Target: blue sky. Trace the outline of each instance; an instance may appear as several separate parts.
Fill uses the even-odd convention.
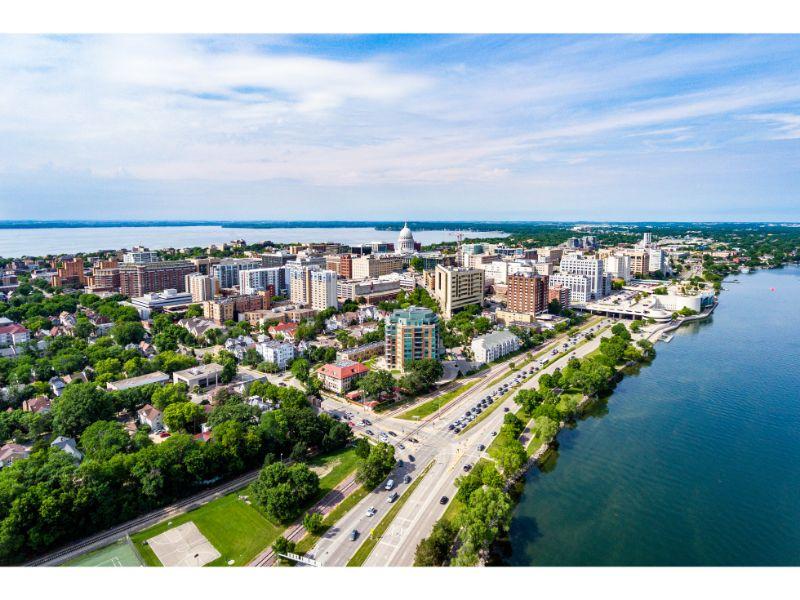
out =
[[[281,219],[433,219],[800,220],[800,36],[515,36],[4,36],[0,43],[0,219],[136,218]]]

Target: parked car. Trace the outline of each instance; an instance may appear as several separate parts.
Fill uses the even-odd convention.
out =
[[[449,499],[447,496],[442,496],[439,501],[440,504],[443,505],[447,503]]]
[[[411,477],[410,475],[406,475],[404,478],[404,483],[408,484],[409,483],[411,482]]]

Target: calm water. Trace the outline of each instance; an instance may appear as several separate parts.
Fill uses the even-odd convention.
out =
[[[353,244],[381,241],[395,242],[399,232],[379,230],[370,227],[346,228],[279,228],[263,229],[241,228],[225,228],[218,226],[169,226],[165,227],[117,227],[26,229],[0,229],[0,257],[40,256],[55,253],[90,252],[103,249],[114,249],[141,245],[156,249],[167,247],[179,248],[223,243],[236,239],[245,239],[249,244],[267,240],[278,243],[311,242],[334,242]],[[453,232],[441,230],[414,231],[414,239],[424,245],[446,241],[454,241]],[[503,232],[469,232],[469,238],[506,237]]]
[[[728,283],[712,321],[678,331],[670,344],[657,344],[658,358],[636,376],[626,377],[605,405],[575,428],[561,433],[559,454],[543,468],[545,472],[531,471],[511,528],[512,565],[800,565],[800,311],[800,269],[793,267],[738,276],[741,283]]]

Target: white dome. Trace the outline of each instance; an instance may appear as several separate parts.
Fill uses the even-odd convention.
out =
[[[413,240],[413,235],[406,222],[401,230],[398,239],[401,240]]]

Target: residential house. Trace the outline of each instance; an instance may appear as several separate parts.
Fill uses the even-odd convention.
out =
[[[0,469],[9,466],[15,461],[26,458],[30,455],[30,448],[16,443],[8,443],[0,447]]]
[[[22,401],[22,407],[23,411],[27,412],[47,414],[51,408],[51,400],[46,396],[38,396]]]
[[[317,370],[317,375],[324,388],[337,394],[343,394],[351,390],[354,386],[356,381],[368,373],[369,369],[364,365],[353,361],[346,360],[324,365]]]
[[[145,404],[137,413],[140,424],[149,426],[154,433],[164,429],[162,414],[162,412],[149,404]]]
[[[57,448],[65,452],[79,462],[83,460],[84,454],[78,450],[76,441],[74,439],[63,436],[58,436],[50,443],[51,447]]]

